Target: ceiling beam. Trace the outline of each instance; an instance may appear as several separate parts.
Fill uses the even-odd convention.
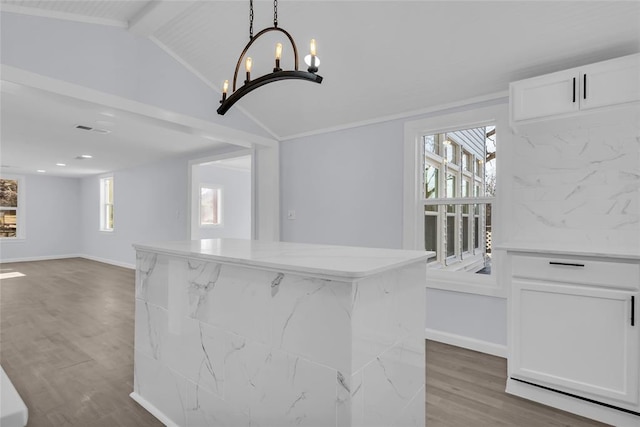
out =
[[[134,16],[129,21],[129,31],[137,35],[144,37],[150,37],[172,19],[195,4],[191,1],[152,0]]]

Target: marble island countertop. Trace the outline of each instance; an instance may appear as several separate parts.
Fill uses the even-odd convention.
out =
[[[415,262],[424,261],[435,255],[433,252],[339,246],[280,242],[272,242],[237,239],[203,239],[200,240],[163,242],[133,245],[136,250],[181,256],[255,267],[286,271],[304,272],[317,275],[350,278],[362,278]]]

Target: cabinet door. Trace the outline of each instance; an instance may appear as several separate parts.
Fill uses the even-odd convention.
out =
[[[513,292],[513,346],[511,376],[617,406],[637,407],[639,388],[639,324],[631,325],[632,295],[638,300],[638,293],[615,290],[515,280]]]
[[[640,100],[640,55],[633,55],[580,68],[580,109],[588,109],[631,102]]]
[[[578,71],[574,69],[511,83],[510,88],[510,93],[512,120],[516,121],[549,116],[577,111],[579,107]]]

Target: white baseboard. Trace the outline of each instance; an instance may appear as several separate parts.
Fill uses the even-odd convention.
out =
[[[82,254],[77,256],[91,260],[108,264],[125,268],[132,269],[136,269],[135,264],[133,264],[125,263],[108,259],[94,256],[86,254]]]
[[[34,257],[10,258],[9,259],[3,258],[0,259],[1,263],[27,262],[37,261],[54,260],[59,259],[78,258],[83,256],[79,254],[65,254],[63,255],[40,256]]]
[[[180,427],[153,405],[142,397],[136,392],[132,392],[129,396],[135,401],[166,426],[169,427]]]
[[[449,333],[426,328],[425,331],[425,337],[426,339],[440,342],[451,345],[500,357],[507,358],[507,349],[506,345],[501,345],[464,336]]]

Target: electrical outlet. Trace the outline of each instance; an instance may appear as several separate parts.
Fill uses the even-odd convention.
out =
[[[291,220],[295,220],[296,218],[296,214],[295,210],[289,210],[287,216],[288,219]]]

